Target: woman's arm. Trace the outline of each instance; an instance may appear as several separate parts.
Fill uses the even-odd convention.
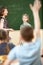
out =
[[[4,23],[4,19],[1,19],[0,22],[0,29],[3,29]]]

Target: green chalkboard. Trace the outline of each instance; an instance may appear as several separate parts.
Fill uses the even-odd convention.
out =
[[[31,2],[32,4],[34,0],[0,0],[0,8],[2,6],[6,6],[8,8],[8,12],[9,12],[7,17],[5,18],[7,18],[9,27],[10,27],[16,30],[20,28],[20,26],[22,23],[22,14],[27,13],[29,16],[30,20],[29,20],[32,26],[33,25],[34,26],[33,20],[34,22],[32,13],[29,7],[29,5]],[[41,28],[43,28],[42,25],[42,7],[40,10],[40,14],[41,24]]]

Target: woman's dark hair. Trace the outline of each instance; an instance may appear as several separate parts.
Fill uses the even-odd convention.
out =
[[[5,10],[6,9],[8,9],[4,6],[0,8],[0,16],[3,16],[3,14]]]
[[[0,40],[6,40],[7,38],[7,34],[4,30],[0,29]]]
[[[24,40],[28,42],[32,41],[32,40],[34,37],[33,32],[33,28],[29,26],[25,26],[25,24],[20,30],[21,35]]]

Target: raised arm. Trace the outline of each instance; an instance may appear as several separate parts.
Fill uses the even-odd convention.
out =
[[[41,7],[41,4],[39,0],[35,0],[33,5],[33,7],[31,3],[30,6],[30,7],[33,13],[34,19],[34,23],[36,35],[36,37],[39,37],[40,35],[40,20],[39,15],[39,11]]]

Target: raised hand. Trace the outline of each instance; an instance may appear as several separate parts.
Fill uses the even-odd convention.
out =
[[[35,0],[33,5],[31,4],[29,5],[31,10],[33,11],[31,12],[38,12],[40,10],[41,6],[41,2],[39,0]]]
[[[31,11],[32,10],[34,18],[34,29],[36,33],[36,37],[40,37],[40,22],[39,11],[41,7],[41,2],[39,0],[35,0],[33,6],[31,3],[30,6]]]

